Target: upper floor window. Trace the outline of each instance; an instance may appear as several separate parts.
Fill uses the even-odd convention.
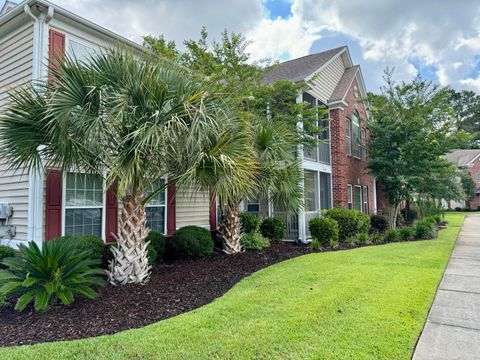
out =
[[[366,130],[365,128],[361,128],[361,140],[360,138],[361,144],[361,157],[363,160],[367,160],[367,143]]]
[[[477,175],[477,183],[480,183],[480,173],[478,174]]]
[[[352,154],[352,149],[351,134],[351,130],[352,124],[351,120],[347,118],[346,121],[346,154],[351,156]]]
[[[360,131],[360,127],[358,115],[357,115],[355,111],[352,115],[352,130],[353,150],[353,156],[357,158],[361,158],[361,150]]]

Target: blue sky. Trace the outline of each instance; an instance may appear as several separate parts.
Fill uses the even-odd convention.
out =
[[[248,49],[254,59],[285,60],[348,44],[354,63],[361,64],[368,89],[377,92],[382,83],[383,70],[387,67],[395,68],[395,79],[408,81],[418,74],[428,79],[459,89],[470,89],[480,93],[480,0],[456,0],[455,4],[449,0],[420,1],[416,0],[233,0],[134,0],[51,0],[56,4],[140,43],[145,34],[163,35],[181,45],[185,39],[197,39],[201,26],[205,25],[212,36],[218,36],[223,29],[243,33],[252,42]]]

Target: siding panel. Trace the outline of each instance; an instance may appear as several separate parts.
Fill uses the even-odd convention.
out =
[[[0,40],[0,107],[7,104],[8,100],[8,92],[18,86],[31,83],[32,77],[33,55],[33,26],[29,26],[23,30],[6,40]]]
[[[210,226],[209,221],[209,191],[198,191],[177,189],[176,200],[176,225],[177,229],[185,226],[192,225],[200,226],[209,229]]]
[[[29,26],[6,40],[0,39],[0,110],[8,101],[8,92],[18,86],[31,83],[32,79],[33,51],[33,26]],[[13,215],[9,223],[16,226],[16,236],[12,239],[26,241],[27,239],[28,207],[28,194],[29,188],[28,173],[25,169],[20,169],[16,171],[10,170],[4,160],[0,159],[0,203],[7,203],[13,207]]]
[[[314,78],[310,85],[311,89],[309,92],[323,102],[327,104],[330,97],[335,89],[343,74],[345,70],[345,67],[341,56],[339,56],[327,66],[319,72],[317,74]]]

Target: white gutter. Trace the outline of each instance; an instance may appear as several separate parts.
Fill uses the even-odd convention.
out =
[[[53,17],[54,13],[53,7],[49,6],[46,13],[41,12],[38,17],[33,14],[29,5],[25,4],[23,9],[25,13],[31,17],[34,21],[33,38],[32,82],[33,86],[37,86],[39,81],[47,79],[48,73],[48,67],[45,63],[48,61],[49,31],[49,23]],[[40,247],[42,246],[43,238],[44,192],[44,181],[45,177],[43,165],[42,163],[38,169],[30,169],[28,178],[29,182],[28,205],[27,240],[33,241]],[[41,151],[41,146],[37,150]]]

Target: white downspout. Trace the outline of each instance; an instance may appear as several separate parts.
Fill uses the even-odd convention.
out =
[[[39,81],[46,79],[48,75],[48,66],[43,62],[48,60],[48,48],[49,44],[48,31],[48,24],[53,17],[54,13],[53,7],[49,6],[46,14],[42,12],[37,16],[33,14],[29,5],[25,4],[24,11],[34,20],[33,37],[32,82],[33,86],[37,86]],[[38,246],[42,247],[43,237],[44,193],[44,180],[45,176],[43,164],[39,168],[30,170],[28,177],[29,183],[28,206],[27,241],[34,241]],[[40,145],[37,150],[41,150]]]

